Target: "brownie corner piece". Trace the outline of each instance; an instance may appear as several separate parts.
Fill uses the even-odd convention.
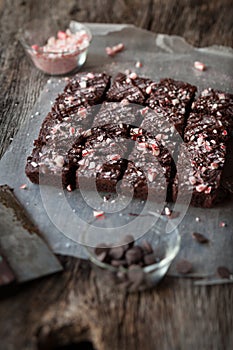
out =
[[[115,78],[112,85],[108,91],[107,94],[107,100],[113,102],[117,102],[121,101],[125,99],[132,103],[143,104],[145,100],[145,97],[143,89],[145,90],[146,83],[146,79],[143,78],[138,78],[137,75],[133,76],[131,75],[127,75],[123,73],[118,73]],[[143,79],[144,79],[144,83],[143,84]]]
[[[169,78],[165,78],[156,83],[151,84],[151,90],[150,95],[146,101],[146,104],[152,109],[173,124],[180,135],[183,136],[184,129],[191,105],[193,101],[197,90],[196,86],[190,84],[185,82],[176,80]]]

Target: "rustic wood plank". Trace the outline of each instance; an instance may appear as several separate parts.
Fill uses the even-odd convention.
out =
[[[108,276],[95,269],[91,269],[89,263],[65,257],[61,259],[67,271],[61,276],[53,276],[19,289],[16,295],[6,299],[0,303],[0,332],[2,343],[5,349],[15,349],[14,344],[10,346],[3,342],[9,331],[9,323],[11,327],[11,340],[17,339],[18,349],[36,349],[39,343],[39,349],[50,349],[73,342],[78,343],[85,340],[93,343],[96,349],[180,349],[221,349],[230,349],[232,344],[232,317],[229,312],[229,307],[233,301],[232,289],[226,286],[219,286],[214,288],[192,287],[190,281],[176,281],[169,277],[155,291],[138,294],[128,294],[112,286]]]
[[[231,286],[193,287],[192,282],[168,278],[155,290],[144,293],[127,295],[124,291],[119,291],[111,284],[109,276],[93,269],[88,262],[83,262],[77,259],[61,257],[66,270],[62,275],[43,279],[18,288],[7,295],[1,292],[0,309],[0,331],[1,347],[6,350],[25,349],[53,349],[60,345],[87,340],[93,343],[96,349],[150,349],[233,349],[233,314],[232,310],[233,294]],[[1,131],[0,148],[0,156],[8,148],[11,138],[16,134],[38,97],[47,77],[29,65],[22,48],[15,37],[16,32],[25,22],[36,17],[53,16],[75,19],[81,21],[127,23],[132,23],[143,28],[162,33],[182,35],[192,44],[202,46],[217,44],[233,46],[232,0],[197,0],[169,0],[165,1],[155,0],[122,0],[118,1],[98,0],[75,1],[51,0],[42,2],[30,0],[0,0],[0,71],[0,104],[1,108],[0,127]]]

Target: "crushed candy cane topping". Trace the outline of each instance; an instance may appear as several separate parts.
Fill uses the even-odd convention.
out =
[[[95,211],[94,209],[93,214],[93,216],[97,218],[103,216],[104,216],[104,211]]]
[[[106,47],[105,50],[107,54],[107,55],[112,56],[113,56],[117,53],[123,51],[124,49],[125,48],[123,43],[120,43],[112,47]]]
[[[68,28],[65,32],[63,31],[58,31],[57,36],[55,37],[53,36],[48,39],[46,44],[44,46],[32,45],[31,48],[35,51],[43,52],[44,53],[48,53],[51,55],[59,53],[72,52],[73,52],[77,51],[77,49],[81,51],[87,47],[89,43],[89,37],[85,30],[81,30],[77,32],[73,33]]]
[[[195,61],[194,64],[194,68],[200,71],[202,71],[206,70],[206,65],[203,63],[199,61]]]

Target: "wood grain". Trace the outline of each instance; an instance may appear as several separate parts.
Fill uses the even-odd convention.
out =
[[[7,293],[1,290],[0,311],[0,332],[1,346],[4,350],[55,349],[59,346],[76,343],[78,349],[84,349],[84,341],[90,341],[96,350],[123,349],[167,350],[206,349],[216,350],[233,348],[233,293],[232,286],[193,287],[191,281],[168,278],[155,290],[137,294],[128,294],[114,287],[109,276],[93,268],[89,263],[72,258],[60,257],[65,269],[63,275],[57,275],[21,286]],[[82,21],[100,22],[131,23],[143,28],[162,33],[182,35],[192,44],[202,46],[217,44],[233,46],[232,0],[197,0],[166,0],[114,0],[78,1],[50,0],[46,1],[22,0],[0,0],[0,73],[0,128],[1,132],[0,147],[0,156],[4,153],[37,99],[47,77],[30,66],[16,37],[17,30],[25,23],[34,18],[58,16],[64,19],[70,18]]]

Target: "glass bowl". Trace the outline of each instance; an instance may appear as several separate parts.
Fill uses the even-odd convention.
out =
[[[18,38],[25,50],[32,63],[40,70],[50,75],[63,75],[78,70],[85,63],[89,46],[92,39],[92,35],[89,29],[84,24],[74,21],[72,21],[66,25],[60,23],[59,19],[52,19],[49,21],[44,22],[40,20],[36,19],[25,25],[24,28],[19,31]]]
[[[139,246],[145,248],[148,242],[153,250],[152,255],[154,255],[154,263],[146,265],[141,263],[141,266],[136,264],[129,266],[122,266],[116,267],[107,262],[103,261],[103,256],[96,254],[96,248],[84,245],[90,261],[100,268],[111,272],[114,276],[114,281],[121,286],[127,289],[129,292],[140,291],[156,286],[160,280],[164,277],[173,260],[176,256],[180,248],[180,235],[176,225],[172,223],[172,220],[160,215],[154,213],[150,215],[156,216],[156,222],[149,231],[140,238],[134,241],[134,246]],[[104,244],[98,244],[98,248],[100,248],[100,253],[109,250],[109,245],[106,249]],[[113,247],[124,247],[124,244],[117,244]],[[151,255],[150,257],[153,262],[153,258]],[[167,225],[169,220],[169,226]]]

